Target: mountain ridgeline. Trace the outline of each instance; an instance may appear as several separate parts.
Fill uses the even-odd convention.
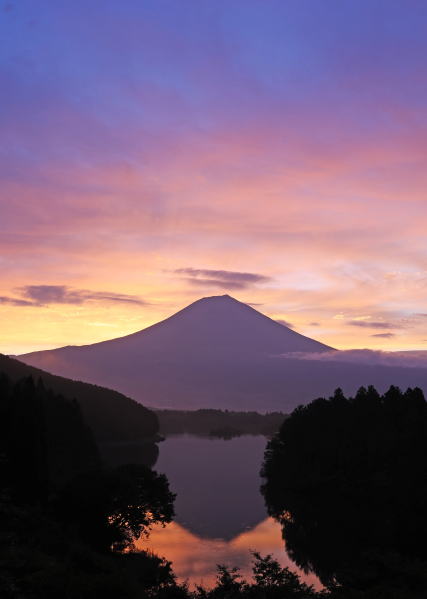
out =
[[[221,410],[271,412],[277,411],[289,413],[299,404],[306,403],[316,396],[328,394],[339,385],[346,393],[354,393],[361,384],[374,385],[382,392],[393,383],[402,387],[415,386],[427,390],[427,369],[350,363],[313,358],[312,354],[334,352],[333,348],[306,337],[271,319],[249,306],[225,295],[200,299],[165,320],[136,333],[104,342],[83,346],[69,346],[53,350],[36,352],[19,356],[21,361],[59,375],[92,383],[114,389],[152,408],[188,410],[213,408]],[[309,354],[308,359],[298,359],[291,356],[295,352]]]
[[[158,419],[155,413],[133,400],[115,391],[98,386],[68,379],[28,366],[19,361],[0,354],[0,372],[7,376],[13,383],[24,378],[32,377],[34,382],[41,381],[44,387],[56,395],[77,400],[86,423],[92,431],[97,442],[102,444],[113,442],[155,440],[159,429]],[[50,402],[53,408],[54,402]]]

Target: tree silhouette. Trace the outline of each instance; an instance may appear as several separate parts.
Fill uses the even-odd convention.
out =
[[[50,494],[58,487],[78,473],[99,467],[100,461],[97,448],[91,432],[85,424],[78,403],[67,399],[45,387],[41,378],[35,383],[31,376],[13,383],[5,374],[0,377],[0,410],[1,422],[0,451],[2,455],[3,475],[0,484],[8,489],[18,503],[39,504],[46,503]]]
[[[420,389],[409,389],[404,393],[392,386],[382,397],[372,386],[367,389],[362,387],[354,398],[346,399],[339,388],[330,399],[319,398],[306,406],[297,408],[283,424],[279,432],[268,444],[262,471],[265,481],[262,490],[270,514],[280,521],[288,552],[298,565],[307,571],[314,571],[326,585],[333,587],[337,582],[346,588],[366,589],[385,581],[395,586],[416,587],[418,583],[413,571],[408,578],[407,567],[411,561],[427,559],[426,535],[427,531],[427,513],[425,502],[427,495],[427,405]]]
[[[114,469],[103,467],[90,430],[86,425],[78,403],[46,388],[42,380],[35,382],[31,376],[15,381],[0,373],[0,597],[32,596],[36,599],[47,599],[62,596],[71,598],[116,597],[135,599],[142,597],[187,597],[185,586],[177,584],[169,562],[150,553],[124,552],[140,534],[147,534],[152,524],[169,522],[173,515],[173,495],[169,490],[167,479],[143,465],[124,465]]]
[[[167,524],[174,516],[173,503],[175,496],[170,490],[165,475],[159,474],[140,464],[122,466],[115,469],[102,469],[82,474],[64,487],[56,503],[56,513],[69,529],[96,550],[108,553],[111,549],[122,550],[131,546],[134,540],[143,534],[147,534],[154,523]]]

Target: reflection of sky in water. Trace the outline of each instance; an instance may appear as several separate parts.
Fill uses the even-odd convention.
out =
[[[177,495],[175,506],[177,519],[165,528],[155,527],[148,540],[142,539],[138,542],[138,548],[148,548],[172,561],[174,570],[180,579],[188,579],[192,583],[213,584],[216,574],[216,563],[240,567],[246,577],[250,577],[252,556],[249,551],[256,550],[263,554],[272,553],[282,565],[297,569],[285,553],[279,525],[268,518],[259,489],[261,482],[259,475],[266,439],[261,436],[245,436],[227,441],[207,439],[189,436],[172,437],[160,444],[160,455],[154,469],[167,474],[172,489]],[[302,576],[309,584],[317,582],[315,576]]]
[[[250,579],[252,557],[249,551],[254,550],[258,551],[263,555],[270,553],[284,566],[288,566],[295,571],[299,571],[284,551],[284,543],[281,536],[280,526],[271,519],[267,518],[252,529],[241,534],[229,541],[218,539],[204,539],[191,533],[179,524],[174,522],[164,528],[158,526],[152,532],[148,540],[142,539],[137,544],[139,549],[149,549],[173,562],[173,569],[181,581],[187,579],[192,583],[201,583],[207,586],[214,585],[216,574],[216,564],[224,564],[241,568],[241,573],[245,578]],[[302,579],[309,584],[320,586],[315,575],[302,575]]]

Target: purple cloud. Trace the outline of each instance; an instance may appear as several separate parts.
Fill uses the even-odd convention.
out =
[[[391,338],[395,337],[395,334],[390,332],[391,333],[382,333],[372,334],[371,337],[386,338]]]
[[[337,362],[363,364],[374,366],[406,367],[421,368],[427,368],[427,351],[411,351],[389,352],[379,350],[359,349],[354,349],[350,350],[337,350],[326,352],[317,353],[295,352],[288,352],[280,357],[287,358],[305,360],[325,361],[328,362],[332,361]]]
[[[347,322],[348,325],[360,327],[365,328],[384,329],[401,328],[403,325],[382,321],[368,321],[370,320],[362,321],[356,320],[352,320]]]
[[[137,296],[108,292],[98,292],[82,289],[74,289],[65,285],[27,285],[16,289],[15,292],[21,296],[20,298],[9,297],[5,296],[0,297],[0,303],[18,306],[32,306],[39,307],[54,304],[72,304],[76,305],[85,303],[89,301],[108,302],[121,302],[139,305],[146,305],[146,302]]]
[[[174,272],[178,274],[187,275],[187,280],[195,285],[202,286],[214,286],[226,289],[243,289],[258,283],[266,283],[272,279],[266,276],[254,273],[221,270],[201,269],[196,269],[189,267],[177,269]]]
[[[0,296],[0,304],[3,304],[15,306],[31,306],[35,304],[31,301],[15,298],[4,296]]]

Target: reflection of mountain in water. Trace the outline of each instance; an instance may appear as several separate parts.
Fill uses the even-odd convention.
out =
[[[177,494],[175,505],[176,513],[176,521],[195,534],[205,538],[218,538],[230,540],[245,530],[253,527],[266,518],[266,509],[259,490],[260,484],[259,472],[267,439],[261,436],[244,436],[227,441],[206,439],[188,436],[168,437],[160,446],[160,455],[155,467],[156,471],[166,473],[170,483],[171,490]]]

